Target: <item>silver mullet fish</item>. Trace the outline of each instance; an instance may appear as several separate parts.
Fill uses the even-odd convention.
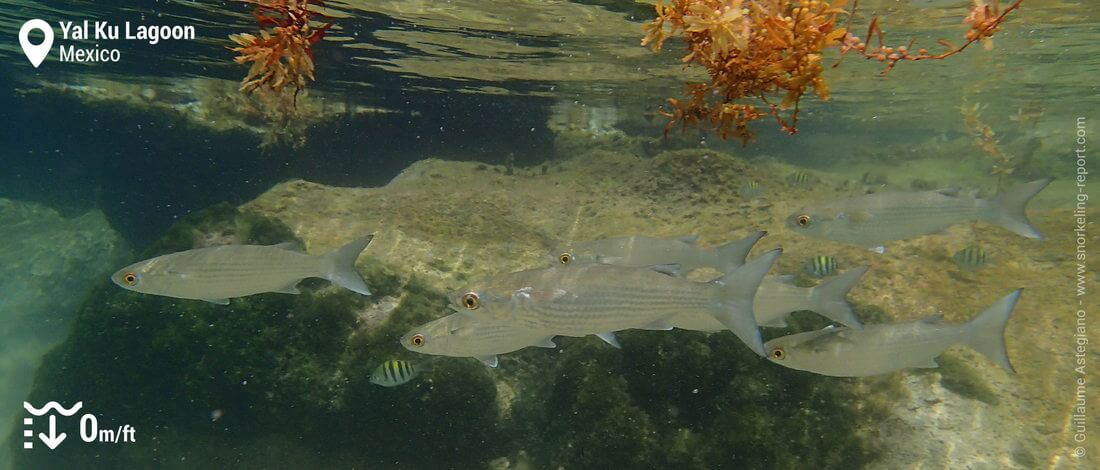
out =
[[[710,314],[732,331],[757,354],[763,355],[763,343],[752,309],[752,300],[761,281],[782,251],[776,248],[717,280],[707,283],[698,283],[679,278],[648,268],[631,268],[611,265],[565,266],[514,273],[494,278],[479,286],[456,292],[450,296],[453,304],[457,309],[478,310],[477,315],[490,315],[493,321],[513,321],[522,327],[549,335],[582,336],[598,334],[605,338],[613,338],[612,332],[632,328],[667,330],[671,328],[668,320],[679,314]]]
[[[498,363],[497,355],[512,352],[530,346],[550,348],[556,347],[552,340],[554,335],[541,330],[527,328],[515,322],[498,320],[486,315],[480,315],[476,312],[457,312],[412,329],[401,338],[400,342],[406,349],[418,353],[454,357],[473,357],[490,367],[496,367]]]
[[[843,199],[819,206],[798,211],[787,218],[787,225],[799,234],[874,248],[881,247],[890,242],[934,233],[956,224],[976,220],[982,220],[1002,227],[1024,237],[1041,239],[1042,235],[1028,221],[1025,212],[1026,203],[1051,182],[1050,177],[1015,186],[988,199],[961,195],[954,189],[919,192],[893,192],[869,194]]]
[[[111,276],[111,281],[125,289],[142,293],[186,299],[197,299],[224,305],[232,298],[270,292],[298,294],[297,284],[304,278],[321,277],[350,290],[365,295],[370,295],[369,289],[353,265],[358,256],[371,242],[373,235],[351,242],[327,255],[315,256],[289,249],[295,245],[288,243],[270,246],[250,245],[228,245],[196,249],[164,255],[136,263],[121,269]]]
[[[1014,372],[1005,348],[1004,330],[1023,289],[1018,289],[974,316],[969,322],[961,324],[945,324],[941,315],[913,322],[866,325],[860,331],[844,327],[832,327],[821,330],[790,335],[768,341],[766,347],[768,360],[789,368],[838,377],[853,377],[883,374],[907,368],[938,368],[935,359],[949,347],[958,344],[966,345],[988,357],[1010,373]]]
[[[592,264],[609,264],[628,267],[645,267],[673,263],[679,264],[682,272],[686,273],[698,268],[708,267],[727,274],[745,263],[746,256],[755,244],[767,232],[759,231],[744,238],[713,248],[703,248],[696,245],[698,237],[693,235],[669,239],[663,239],[638,236],[617,237],[578,243],[570,247],[561,247],[551,250],[549,256],[553,264],[582,266]]]

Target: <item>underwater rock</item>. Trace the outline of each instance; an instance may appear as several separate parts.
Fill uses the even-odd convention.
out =
[[[616,468],[696,468],[743,467],[796,468],[799,462],[814,462],[814,467],[861,467],[876,455],[873,442],[863,430],[881,417],[882,410],[871,407],[857,407],[850,388],[843,383],[766,366],[739,344],[733,335],[677,331],[630,331],[619,334],[624,350],[618,351],[590,338],[569,341],[561,340],[562,352],[544,365],[542,376],[556,379],[531,383],[515,404],[516,423],[529,441],[522,444],[542,467],[595,468],[606,465]]]
[[[237,92],[238,84],[232,81],[209,78],[175,78],[169,81],[145,80],[138,84],[98,77],[85,77],[69,82],[42,82],[36,87],[15,90],[18,95],[59,96],[75,98],[85,105],[108,106],[128,112],[155,112],[178,118],[195,128],[217,132],[244,131],[259,136],[262,146],[282,145],[301,146],[310,127],[327,122],[341,122],[356,116],[399,114],[417,115],[417,113],[360,105],[344,100],[341,95],[314,90],[294,96],[270,92],[257,92],[247,96]]]
[[[406,463],[427,468],[442,465],[476,465],[495,456],[490,444],[499,425],[494,382],[481,365],[446,361],[413,382],[390,390],[369,384],[372,369],[384,359],[410,359],[394,339],[411,326],[429,320],[445,308],[446,297],[415,279],[397,279],[387,267],[361,269],[380,297],[363,297],[312,279],[301,283],[301,295],[263,294],[237,299],[228,306],[133,293],[104,282],[85,300],[76,318],[69,338],[45,357],[29,401],[84,402],[105,420],[134,425],[142,439],[128,447],[63,446],[52,452],[21,452],[16,455],[16,468],[74,465],[92,460],[108,466],[129,467],[187,458],[188,465],[216,466],[237,454],[239,448],[290,438],[296,451],[304,455],[330,452],[352,461],[386,465]],[[295,239],[287,226],[222,204],[184,218],[141,256],[189,249],[212,240],[266,245]],[[378,306],[382,298],[401,298],[384,323],[362,328],[356,313]],[[284,465],[282,453],[249,456],[249,465],[268,467]],[[435,444],[410,454],[400,444],[426,438]],[[229,441],[198,445],[210,432],[228,432]],[[451,449],[461,445],[473,448],[455,461]]]
[[[1059,419],[1058,410],[1044,399],[1048,386],[1035,370],[1051,367],[1055,347],[1042,327],[1054,320],[1042,305],[1058,303],[1050,277],[1033,268],[1049,250],[990,226],[954,227],[945,233],[902,242],[884,254],[801,237],[782,228],[781,217],[800,201],[832,199],[855,190],[822,183],[792,194],[783,178],[793,170],[788,164],[750,163],[726,153],[702,149],[665,152],[652,158],[609,150],[596,150],[551,163],[547,172],[520,170],[510,177],[475,162],[418,161],[383,188],[333,188],[303,181],[284,182],[243,207],[285,222],[310,246],[324,252],[356,233],[377,232],[369,257],[436,290],[456,289],[466,279],[543,266],[548,249],[559,244],[632,234],[666,238],[699,233],[701,246],[714,246],[760,229],[769,231],[757,250],[762,252],[781,245],[785,250],[775,269],[780,274],[798,273],[807,258],[827,252],[852,265],[874,266],[849,296],[860,319],[869,323],[918,318],[943,310],[956,323],[991,301],[1005,279],[1029,288],[1019,303],[1020,316],[1008,326],[1008,348],[1021,373],[1008,377],[978,356],[966,360],[971,377],[945,372],[947,384],[959,377],[959,394],[931,381],[912,381],[909,371],[886,377],[889,387],[876,387],[878,379],[851,381],[769,371],[768,364],[711,356],[686,356],[675,365],[639,380],[637,368],[648,369],[655,359],[637,363],[630,342],[634,331],[619,336],[626,350],[616,353],[594,339],[557,338],[558,350],[524,350],[501,357],[501,365],[491,373],[516,392],[504,420],[522,428],[524,420],[546,424],[536,431],[551,438],[547,443],[524,437],[518,445],[540,463],[598,464],[597,456],[576,449],[584,427],[568,423],[545,423],[556,412],[570,417],[606,414],[577,402],[585,374],[625,377],[625,384],[610,378],[592,379],[584,385],[622,399],[612,405],[606,425],[617,443],[603,449],[639,466],[663,464],[704,467],[720,458],[701,449],[731,445],[711,435],[720,425],[696,426],[689,418],[706,419],[731,405],[710,397],[707,412],[700,412],[694,386],[656,405],[650,404],[657,392],[637,387],[636,382],[671,382],[676,374],[691,383],[707,360],[735,368],[749,397],[778,393],[767,384],[800,384],[827,398],[824,404],[798,394],[789,397],[804,404],[802,412],[822,420],[830,413],[850,413],[830,403],[850,399],[859,406],[888,411],[871,413],[891,423],[903,411],[898,396],[941,394],[944,400],[970,404],[984,383],[999,404],[984,423],[1005,429],[1006,439],[1021,441],[1024,455],[1046,455],[1049,448],[1008,430],[1023,428],[1015,413],[1040,422]],[[1022,255],[998,277],[983,276],[961,290],[938,255],[952,239],[976,237]],[[823,428],[825,435],[838,438],[836,451],[822,459],[856,456],[868,465],[886,468],[906,461],[896,457],[906,435],[923,436],[922,431],[901,429],[882,446],[870,445],[857,431],[833,433]],[[674,342],[666,338],[685,338],[681,332],[637,332],[668,355],[682,355],[723,335]],[[747,178],[779,191],[774,204],[743,212],[736,190]],[[1039,229],[1058,237],[1056,213],[1037,204],[1028,213]],[[818,316],[795,312],[791,331],[825,327]],[[733,427],[735,418],[769,419],[784,405],[769,402],[758,415],[732,414],[725,426]],[[714,389],[731,390],[729,372]],[[473,359],[439,359],[443,362],[476,363]],[[536,426],[530,426],[518,436],[535,436]],[[670,456],[669,447],[693,450]],[[779,435],[764,434],[760,442],[780,439]],[[856,411],[842,419],[861,419]],[[640,423],[628,430],[622,422]],[[973,434],[958,438],[981,441]],[[1065,242],[1051,239],[1043,247]]]
[[[36,204],[0,198],[0,287],[0,378],[0,437],[6,442],[11,426],[23,412],[20,405],[32,385],[31,378],[44,353],[61,341],[68,332],[78,303],[93,286],[105,284],[106,277],[127,255],[128,249],[119,235],[111,228],[101,211],[95,210],[76,217],[64,217],[53,209]],[[8,468],[8,445],[0,448],[0,468]]]

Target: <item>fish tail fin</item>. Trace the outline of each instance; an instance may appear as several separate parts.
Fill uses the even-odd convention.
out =
[[[832,320],[854,329],[861,329],[862,325],[846,299],[848,292],[856,285],[863,275],[870,269],[868,265],[851,269],[813,288],[813,295],[817,305],[817,312]]]
[[[1000,226],[1024,237],[1038,239],[1044,238],[1026,217],[1025,208],[1028,202],[1051,182],[1052,178],[1041,179],[1017,185],[988,199],[989,207],[984,219],[989,222]]]
[[[970,347],[988,357],[1010,373],[1016,373],[1009,360],[1004,339],[1005,328],[1023,289],[1018,289],[999,300],[976,315],[967,325],[970,330],[964,343]]]
[[[748,346],[761,357],[765,355],[762,337],[752,307],[755,294],[764,277],[782,252],[782,249],[775,249],[760,256],[713,282],[719,289],[711,312],[716,319],[732,331]]]
[[[740,266],[744,265],[747,256],[753,247],[768,232],[764,231],[759,231],[746,237],[720,246],[716,248],[717,258],[717,267],[724,273],[731,272]]]
[[[336,250],[321,256],[322,266],[322,277],[329,280],[333,283],[352,291],[364,295],[370,295],[369,289],[355,267],[355,262],[358,257],[372,241],[373,235],[353,241]]]

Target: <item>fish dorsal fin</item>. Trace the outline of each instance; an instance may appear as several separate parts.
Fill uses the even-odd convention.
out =
[[[272,247],[289,251],[302,252],[302,247],[296,242],[292,241],[288,241],[272,245]]]
[[[672,330],[673,328],[672,324],[666,319],[660,319],[644,326],[639,328],[645,330],[656,330],[663,331]]]
[[[944,323],[944,317],[943,313],[937,313],[921,319],[920,322],[922,323],[939,325]]]
[[[480,356],[476,358],[487,366],[495,369],[498,365],[498,359],[496,355],[490,355],[486,356]]]
[[[551,348],[556,348],[557,346],[553,341],[553,336],[549,336],[540,340],[532,345],[536,347]]]
[[[228,305],[230,301],[226,298],[215,298],[213,299],[201,299],[207,302],[219,305]]]
[[[932,191],[938,194],[950,197],[958,197],[960,193],[960,188],[954,187],[949,187],[947,188],[942,188]]]
[[[675,238],[681,242],[689,245],[693,245],[697,243],[699,236],[695,234],[691,235],[687,235]]]
[[[680,272],[681,264],[660,264],[649,266],[648,268],[659,273],[664,274],[670,276],[677,277],[681,274]]]

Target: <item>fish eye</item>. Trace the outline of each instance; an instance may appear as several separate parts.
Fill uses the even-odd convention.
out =
[[[420,334],[415,334],[411,339],[410,341],[413,346],[421,346],[425,343],[425,339],[424,335]]]
[[[572,261],[573,257],[571,253],[567,252],[564,252],[559,255],[558,259],[561,264],[566,265],[570,263]]]
[[[802,227],[810,226],[811,222],[811,218],[809,215],[803,214],[799,216],[798,215],[797,221],[796,219],[798,225]]]
[[[472,310],[479,308],[480,304],[479,295],[475,292],[469,292],[464,294],[462,298],[462,303],[465,308]]]
[[[126,272],[122,277],[123,282],[130,286],[135,286],[137,283],[137,276],[131,272]]]
[[[785,352],[782,347],[777,347],[771,351],[770,356],[774,359],[778,360],[782,360],[786,358]]]

